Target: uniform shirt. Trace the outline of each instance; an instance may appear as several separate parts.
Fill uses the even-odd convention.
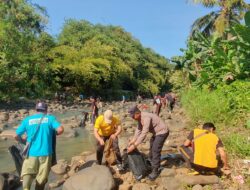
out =
[[[193,141],[194,137],[194,131],[191,131],[188,136],[187,139],[191,141]],[[217,139],[219,139],[217,144],[216,147],[216,148],[223,147],[224,147],[224,146],[220,138]],[[198,138],[199,138],[199,137],[198,136]]]
[[[113,134],[114,133],[115,133],[117,126],[119,126],[121,123],[118,117],[117,116],[113,116],[111,124],[109,124],[105,123],[104,118],[103,114],[102,116],[101,114],[96,120],[94,128],[96,128],[98,130],[98,134],[101,136],[109,136]]]
[[[59,123],[53,115],[46,114],[43,118],[43,119],[37,132],[36,131],[39,123],[41,119],[44,114],[42,113],[38,113],[31,116],[26,117],[22,122],[20,126],[17,128],[16,133],[19,136],[23,135],[25,132],[27,136],[27,142],[30,142],[33,137],[34,134],[37,133],[36,134],[32,142],[31,142],[31,146],[29,152],[29,156],[34,156],[34,157],[51,155],[53,153],[52,148],[52,144],[53,134],[56,129],[60,127],[61,124]]]
[[[168,131],[168,129],[166,125],[162,119],[158,116],[156,114],[145,112],[141,112],[141,121],[138,121],[138,126],[135,132],[134,139],[135,137],[136,141],[135,144],[137,145],[143,142],[148,132],[152,133],[155,136],[163,134],[166,134]]]
[[[210,168],[216,168],[218,165],[218,161],[216,155],[216,149],[223,146],[221,141],[214,133],[210,132],[207,130],[196,128],[198,129],[194,129],[192,133],[188,136],[189,140],[192,139],[193,139],[194,157],[194,164],[205,167]]]

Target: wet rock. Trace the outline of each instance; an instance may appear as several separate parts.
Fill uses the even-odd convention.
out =
[[[175,176],[175,173],[176,175],[175,169],[164,168],[161,172],[160,176],[163,177],[171,177]]]
[[[192,189],[193,190],[203,190],[203,187],[202,186],[198,184],[198,185],[193,186]]]
[[[67,138],[72,138],[78,136],[78,134],[76,130],[75,129],[67,128],[66,129],[63,135],[63,136]]]
[[[84,160],[84,156],[75,156],[71,158],[71,164],[69,165],[73,165],[75,163],[79,162],[84,163],[85,161]]]
[[[81,153],[81,156],[85,156],[85,157],[89,155],[93,154],[93,151],[85,151]]]
[[[96,153],[92,153],[94,154],[91,154],[87,156],[86,156],[85,160],[86,162],[91,161],[95,161],[96,159]]]
[[[149,185],[144,183],[138,183],[134,185],[133,184],[132,190],[150,190],[151,189]]]
[[[61,175],[66,173],[69,168],[69,167],[66,160],[59,160],[58,163],[51,168],[52,172],[54,172],[56,174]]]
[[[71,177],[65,182],[63,186],[63,190],[80,190],[78,189],[85,190],[111,190],[113,189],[115,185],[113,177],[110,171],[107,167],[98,165],[95,165],[95,166],[84,169],[80,171]]]
[[[206,176],[204,175],[189,176],[187,175],[179,175],[175,177],[182,183],[189,185],[194,185],[198,184],[203,185],[211,184],[215,184],[219,183],[219,178],[217,176],[213,175]]]
[[[0,137],[7,138],[13,138],[16,134],[14,130],[4,130],[0,135]]]

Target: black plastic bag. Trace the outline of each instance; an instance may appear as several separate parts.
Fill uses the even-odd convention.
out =
[[[14,144],[16,145],[13,145],[8,148],[11,155],[13,159],[15,164],[16,170],[19,176],[21,175],[22,164],[23,164],[24,159],[22,155],[23,149],[22,145],[18,144]]]
[[[124,150],[123,159],[123,167],[125,168],[129,168],[132,172],[136,180],[140,180],[148,174],[150,170],[150,167],[143,155],[142,155],[137,149],[132,152],[128,154],[127,152],[126,154],[126,150]]]

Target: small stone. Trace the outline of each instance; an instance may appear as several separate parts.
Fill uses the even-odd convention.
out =
[[[52,172],[54,172],[56,174],[61,175],[66,173],[69,168],[69,167],[66,160],[59,160],[58,163],[51,168]]]
[[[193,186],[192,190],[203,190],[203,187],[201,185],[197,184],[198,185]]]

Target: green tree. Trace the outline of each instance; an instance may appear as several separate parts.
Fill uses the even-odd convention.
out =
[[[158,93],[165,84],[165,76],[169,66],[167,59],[157,54],[150,49],[143,47],[138,40],[134,39],[130,34],[120,27],[112,26],[95,25],[83,20],[78,21],[70,19],[66,21],[61,33],[59,34],[58,41],[58,45],[50,51],[50,59],[54,61],[51,67],[58,81],[59,86],[69,85],[77,89],[77,91],[83,91],[86,93],[103,93],[110,90],[117,91],[121,90],[130,91],[139,91],[147,94]],[[64,75],[59,72],[65,73],[63,72],[67,71],[67,75]]]
[[[203,34],[207,36],[209,36],[215,32],[216,32],[220,35],[223,35],[226,29],[236,24],[239,24],[241,19],[242,19],[244,14],[250,7],[244,0],[191,0],[195,3],[199,3],[205,6],[206,7],[219,7],[219,11],[213,11],[210,13],[200,18],[199,18],[193,23],[190,35],[192,37],[194,37],[197,32],[201,32]]]

